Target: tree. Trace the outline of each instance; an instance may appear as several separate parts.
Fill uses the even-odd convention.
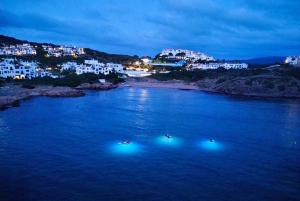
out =
[[[183,52],[179,53],[178,52],[175,56],[185,57],[183,56],[187,55]]]
[[[155,60],[159,58],[160,57],[160,53],[158,54],[154,57]]]

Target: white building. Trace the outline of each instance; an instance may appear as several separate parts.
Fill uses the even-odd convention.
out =
[[[152,59],[149,57],[142,57],[141,60],[142,60],[144,64],[148,64],[152,62]]]
[[[169,59],[180,59],[188,61],[192,61],[203,60],[209,61],[213,60],[213,57],[205,54],[204,53],[196,52],[190,50],[180,49],[163,49],[160,55],[160,56],[164,56],[164,55]]]
[[[155,67],[156,66],[162,66],[177,67],[182,67],[186,62],[182,60],[180,60],[180,61],[172,63],[160,63],[162,62],[156,63],[149,63],[149,65],[151,65]]]
[[[61,71],[66,70],[76,70],[77,64],[76,62],[68,62],[61,65]]]
[[[14,45],[6,46],[2,48],[0,48],[0,55],[19,55],[17,56],[24,55],[35,55],[36,53],[36,51],[34,47],[29,44],[23,43],[25,44],[21,44],[23,45],[17,44],[15,47]]]
[[[79,64],[81,65],[77,65],[76,69],[76,73],[79,74],[87,73],[102,74],[108,74],[110,73],[107,67],[98,65],[84,64]]]
[[[115,71],[113,72],[123,73],[124,72],[124,68],[121,64],[111,63],[107,63],[105,66],[107,67],[109,71]]]
[[[74,46],[75,47],[65,46],[53,47],[49,45],[42,45],[42,46],[45,52],[46,50],[49,56],[59,57],[64,56],[73,56],[85,54],[84,49],[82,47],[78,48]]]
[[[91,59],[93,60],[85,60],[85,63],[76,66],[76,73],[79,74],[87,73],[102,74],[108,74],[112,72],[124,73],[124,68],[121,64],[109,63],[105,64],[101,62],[101,63],[97,60]]]
[[[4,59],[4,60],[0,62],[0,77],[4,78],[8,78],[9,77],[13,79],[21,79],[34,77],[38,76],[36,74],[36,68],[37,64],[32,62],[27,62],[19,61],[9,58],[11,59]]]
[[[143,77],[151,75],[153,73],[148,72],[148,69],[143,69],[145,70],[128,70],[124,71],[124,74],[128,75],[130,77]]]
[[[19,60],[11,58],[5,58],[0,61],[0,77],[5,78],[19,79],[23,79],[27,78],[29,79],[40,76],[42,77],[45,76],[51,76],[52,74],[43,70],[38,70],[38,66],[37,62],[31,61],[33,62]]]
[[[248,64],[244,63],[223,63],[225,64],[221,67],[224,67],[226,69],[244,69],[248,68]]]
[[[192,65],[192,69],[201,69],[205,70],[210,69],[216,69],[220,67],[224,67],[226,69],[244,69],[248,68],[248,64],[244,63],[209,63],[207,64],[197,63]]]
[[[285,61],[286,64],[289,64],[295,66],[300,66],[300,56],[288,56]]]
[[[84,60],[84,62],[85,64],[98,65],[98,64],[104,66],[104,63],[99,63],[99,61],[97,60],[92,59],[90,60]]]

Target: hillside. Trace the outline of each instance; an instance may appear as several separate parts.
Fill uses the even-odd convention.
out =
[[[251,64],[260,65],[272,65],[276,63],[276,62],[283,63],[285,61],[286,57],[280,56],[273,56],[271,57],[262,57],[249,59],[243,60],[240,61],[246,63],[247,63],[251,65]]]
[[[46,52],[44,51],[43,50],[42,45],[60,46],[60,44],[42,43],[33,42],[29,42],[25,40],[21,40],[13,38],[8,36],[0,35],[0,42],[2,48],[5,44],[6,46],[19,44],[28,43],[34,46],[36,46],[37,54],[36,56],[31,55],[25,56],[12,56],[20,59],[29,60],[35,60],[40,62],[42,67],[51,67],[56,66],[68,61],[74,61],[78,63],[83,63],[84,60],[89,59],[95,59],[105,63],[111,62],[116,63],[130,63],[139,60],[138,56],[121,55],[115,54],[110,54],[88,48],[84,48],[84,50],[86,54],[84,55],[79,56],[75,58],[71,56],[57,57],[50,57],[46,58],[45,56]],[[8,57],[2,55],[0,57]]]
[[[200,90],[217,93],[222,93],[232,95],[236,95],[271,98],[300,98],[300,68],[289,66],[278,66],[271,68],[264,68],[236,69],[227,70],[223,69],[210,70],[180,71],[174,71],[167,74],[154,74],[150,77],[161,81],[178,80],[183,80],[189,83],[194,83],[194,85],[198,86]]]

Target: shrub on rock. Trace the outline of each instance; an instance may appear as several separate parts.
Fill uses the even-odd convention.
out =
[[[35,86],[28,84],[24,84],[23,83],[22,88],[33,89],[35,88]]]

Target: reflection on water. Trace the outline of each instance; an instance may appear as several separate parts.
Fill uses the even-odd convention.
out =
[[[158,137],[157,136],[156,141],[157,143],[162,146],[176,147],[180,146],[181,142],[182,141],[178,138],[173,136],[170,138],[168,138],[163,135]]]
[[[214,151],[219,150],[223,148],[223,145],[219,142],[218,141],[210,142],[210,140],[203,140],[199,142],[199,146],[204,149],[209,150],[210,150]]]
[[[6,150],[8,144],[8,140],[7,135],[10,129],[7,127],[5,122],[3,118],[1,118],[0,121],[0,152],[2,152]]]
[[[129,144],[123,144],[120,142],[113,142],[113,144],[111,146],[111,152],[115,154],[135,154],[139,153],[141,149],[141,145],[140,144],[136,142],[132,142]]]
[[[141,102],[145,102],[147,100],[148,92],[147,90],[142,89],[140,93],[140,96],[139,101]]]
[[[292,102],[288,105],[287,110],[287,114],[285,117],[285,133],[284,131],[282,135],[283,139],[283,142],[285,146],[290,147],[296,145],[298,139],[296,139],[297,135],[297,127],[299,124],[300,123],[298,117],[297,119],[299,109],[299,105],[294,102]]]
[[[0,146],[5,151],[0,151],[0,200],[45,200],[45,196],[50,200],[117,200],[246,200],[296,200],[300,197],[299,184],[300,104],[298,100],[298,107],[289,106],[290,102],[255,101],[249,100],[242,102],[227,100],[222,96],[190,91],[147,89],[147,95],[140,89],[123,88],[101,92],[88,91],[86,97],[65,99],[37,98],[26,101],[19,108],[6,111],[0,114]],[[287,147],[288,141],[296,138],[298,142],[293,148]],[[133,140],[127,145],[117,144],[128,139]],[[169,134],[173,137],[169,140],[163,136]],[[210,137],[214,137],[215,141],[210,143]],[[147,97],[144,101],[140,100],[141,97]]]

